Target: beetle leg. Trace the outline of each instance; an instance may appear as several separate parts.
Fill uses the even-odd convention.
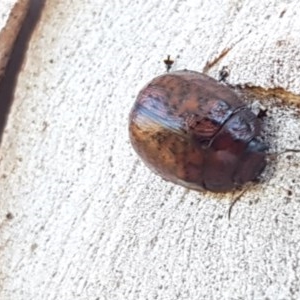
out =
[[[242,190],[238,195],[232,202],[230,205],[228,212],[228,220],[230,220],[231,216],[232,209],[233,207],[236,203],[243,195],[248,189],[249,188],[246,188]]]

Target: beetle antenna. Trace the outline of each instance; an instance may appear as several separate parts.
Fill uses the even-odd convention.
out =
[[[300,153],[300,149],[286,149],[282,151],[277,153],[267,153],[266,155],[270,157],[271,157],[271,159],[277,158],[276,157],[286,153]]]
[[[286,149],[283,151],[276,154],[279,155],[290,152],[297,153],[299,153],[300,151],[300,149]]]

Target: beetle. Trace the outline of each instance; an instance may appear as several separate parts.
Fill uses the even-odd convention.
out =
[[[256,180],[266,166],[266,145],[261,140],[261,121],[246,105],[233,90],[205,74],[188,70],[181,70],[167,73],[159,76],[150,81],[139,93],[129,116],[129,134],[133,148],[149,168],[166,180],[193,190],[206,190],[214,192],[227,192],[243,185],[247,182]]]

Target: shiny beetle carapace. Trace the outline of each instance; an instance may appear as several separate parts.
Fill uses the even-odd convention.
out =
[[[231,89],[206,75],[195,71],[182,70],[168,73],[155,78],[144,87],[140,92],[130,114],[129,127],[130,137],[133,147],[148,167],[165,179],[188,188],[199,190],[208,190],[214,192],[226,192],[254,180],[260,175],[266,164],[265,144],[260,141],[260,121],[248,107],[239,98]]]

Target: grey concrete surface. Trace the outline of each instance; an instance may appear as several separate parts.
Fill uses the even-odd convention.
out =
[[[269,109],[263,128],[265,141],[270,145],[269,153],[276,153],[288,148],[300,149],[299,108],[288,103],[290,98],[299,103],[299,24],[300,5],[298,1],[151,1],[47,1],[40,23],[31,40],[24,65],[19,77],[15,97],[1,146],[0,243],[0,300],[38,299],[148,300],[201,299],[300,299],[300,192],[299,175],[300,153],[286,153],[270,160],[260,183],[250,186],[233,208],[231,220],[227,219],[228,207],[238,193],[216,194],[191,191],[164,181],[147,169],[134,152],[130,144],[127,130],[128,114],[138,92],[149,80],[165,71],[162,61],[169,53],[175,60],[174,69],[189,69],[201,71],[208,65],[207,73],[216,78],[223,65],[229,67],[230,74],[227,80],[230,84],[248,87],[238,91],[254,109],[262,103]],[[249,86],[259,92],[249,97]]]

